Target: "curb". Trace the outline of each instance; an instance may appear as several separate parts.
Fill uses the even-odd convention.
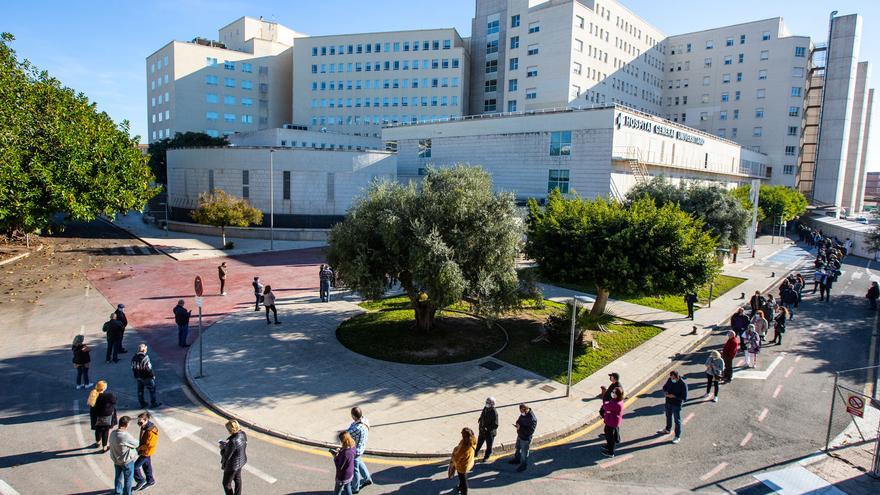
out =
[[[106,223],[112,227],[120,231],[125,233],[131,237],[136,239],[146,245],[167,256],[175,261],[179,261],[179,260],[158,246],[148,242],[136,234],[129,230],[121,226],[116,224],[112,221],[102,216],[98,217],[98,219]]]
[[[335,442],[324,442],[276,431],[244,418],[213,403],[207,395],[198,387],[188,365],[190,352],[196,347],[194,345],[187,349],[184,364],[186,383],[189,388],[205,407],[225,418],[234,419],[248,428],[273,437],[309,446],[325,448],[334,448],[338,446]],[[725,317],[693,342],[675,354],[666,365],[663,365],[660,369],[631,388],[635,390],[642,388],[674,368],[678,359],[693,352],[715,334],[714,332],[726,323],[729,318]],[[602,418],[593,418],[582,423],[533,438],[531,444],[533,449],[539,449],[545,444],[582,432],[587,433],[602,423]],[[421,453],[367,449],[366,454],[381,457],[409,459],[448,459],[450,454],[446,452],[438,453]],[[779,277],[775,278],[760,292],[767,292],[799,268],[796,267],[782,273]],[[498,444],[493,449],[493,457],[513,452],[516,444]],[[197,340],[203,338],[200,334]]]
[[[22,253],[6,260],[0,261],[0,266],[6,265],[25,258],[29,256],[33,253],[42,251],[45,245],[41,244],[34,250]]]

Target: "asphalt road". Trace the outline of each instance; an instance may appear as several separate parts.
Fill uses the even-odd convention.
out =
[[[866,365],[873,316],[863,297],[872,272],[863,260],[850,258],[828,304],[809,294],[791,323],[783,346],[765,348],[760,357],[763,366],[779,360],[765,379],[737,379],[722,388],[718,404],[701,400],[705,382],[703,364],[708,351],[720,347],[723,337],[712,338],[703,349],[683,358],[677,366],[689,382],[693,399],[684,409],[685,426],[682,442],[675,446],[654,432],[663,426],[661,384],[649,389],[629,407],[623,423],[623,441],[614,460],[599,456],[601,441],[594,430],[564,444],[536,450],[529,471],[517,474],[503,459],[475,468],[470,485],[475,492],[508,493],[673,493],[685,488],[709,492],[733,491],[753,483],[751,474],[811,453],[823,445],[834,370]],[[174,263],[165,256],[147,252],[138,241],[102,224],[78,225],[52,241],[53,250],[0,269],[0,333],[6,345],[0,347],[0,484],[1,494],[88,494],[107,493],[114,473],[109,457],[93,452],[84,392],[75,390],[69,343],[76,333],[84,332],[94,344],[92,379],[105,378],[120,398],[120,414],[138,414],[135,385],[125,360],[115,365],[103,364],[100,326],[113,307],[88,286],[81,272],[91,267],[152,263]],[[194,401],[174,369],[180,367],[154,356],[159,373],[159,393],[163,406],[157,410],[161,434],[154,462],[157,485],[150,491],[163,494],[220,493],[218,441],[226,436],[223,421]],[[250,432],[248,451],[250,469],[244,472],[245,493],[331,493],[334,467],[326,452]],[[449,493],[454,483],[445,477],[445,466],[414,460],[370,459],[376,484],[361,493]],[[130,350],[138,337],[127,336]]]

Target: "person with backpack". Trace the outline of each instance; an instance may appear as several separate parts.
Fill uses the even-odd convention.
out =
[[[486,449],[482,462],[487,462],[491,455],[494,441],[498,427],[498,414],[495,408],[495,400],[492,396],[486,399],[484,407],[478,420],[478,438],[476,443],[475,456],[479,451],[485,441]]]
[[[138,456],[134,465],[134,477],[135,485],[133,489],[135,491],[144,490],[155,485],[151,460],[152,455],[155,453],[159,431],[157,427],[151,422],[151,414],[145,410],[137,416],[137,423],[140,428],[139,443],[137,450]]]
[[[77,335],[74,339],[72,344],[73,360],[73,365],[77,371],[76,384],[76,390],[88,388],[93,386],[89,379],[90,353],[90,348],[85,344],[83,335]]]
[[[147,406],[145,399],[144,389],[146,388],[149,392],[151,400],[150,407],[155,408],[161,405],[156,398],[156,392],[155,375],[147,351],[147,345],[142,343],[138,348],[138,352],[132,357],[131,364],[133,375],[137,382],[138,396],[139,403],[141,408],[146,408]]]
[[[330,291],[331,285],[334,275],[332,271],[327,264],[322,264],[319,272],[320,292],[320,298],[322,302],[330,302]]]
[[[877,309],[877,301],[880,296],[880,286],[878,286],[878,282],[873,281],[865,297],[870,301],[870,307],[873,311]]]

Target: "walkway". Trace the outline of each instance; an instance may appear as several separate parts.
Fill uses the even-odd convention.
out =
[[[735,309],[745,302],[738,295],[768,288],[777,280],[769,274],[777,270],[771,254],[780,249],[800,249],[789,245],[774,248],[764,247],[765,257],[754,264],[729,266],[724,272],[749,279],[733,291],[714,301],[712,307],[697,311],[695,323],[681,316],[617,301],[609,305],[620,317],[650,322],[668,330],[574,386],[571,398],[564,398],[565,386],[493,358],[449,365],[414,366],[389,363],[357,355],[337,342],[334,329],[344,320],[363,310],[350,301],[319,302],[315,296],[286,298],[278,304],[283,325],[267,325],[263,314],[245,310],[214,324],[204,337],[204,378],[190,380],[199,394],[221,412],[278,435],[316,444],[333,443],[335,432],[349,424],[349,407],[361,405],[372,425],[369,448],[372,453],[424,456],[445,456],[456,443],[462,426],[474,426],[486,396],[496,397],[501,419],[496,445],[509,449],[516,438],[512,424],[518,414],[516,407],[519,402],[531,403],[539,420],[537,438],[546,440],[564,435],[596,419],[598,387],[607,383],[607,372],[619,371],[631,393],[650,382],[679,354],[691,349],[718,324],[726,321]],[[193,345],[187,357],[187,373],[193,377],[198,373],[198,347]],[[548,297],[568,297],[574,292],[547,287]],[[698,327],[698,335],[689,335],[693,324]]]

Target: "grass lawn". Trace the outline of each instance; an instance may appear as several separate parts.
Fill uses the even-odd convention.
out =
[[[509,334],[509,345],[496,357],[502,360],[531,371],[561,383],[566,383],[568,359],[568,342],[550,343],[534,343],[530,341],[537,336],[539,327],[550,313],[564,308],[563,304],[545,300],[545,309],[531,308],[507,315],[498,321]],[[589,376],[619,357],[660,333],[662,328],[619,319],[618,322],[606,326],[611,332],[598,332],[593,334],[600,348],[575,349],[572,377],[572,382],[576,383]]]
[[[687,314],[687,307],[682,294],[670,294],[658,296],[631,296],[616,294],[611,294],[612,298],[635,304],[654,308],[685,315]],[[716,299],[745,281],[746,279],[720,274],[715,277],[713,292],[713,299]],[[539,277],[542,282],[574,290],[595,294],[596,290],[592,283],[579,283],[555,282]],[[697,294],[699,299],[698,306],[707,305],[709,298],[709,286],[700,289]]]
[[[446,364],[471,360],[490,355],[500,349],[504,343],[504,333],[495,326],[487,328],[484,321],[464,314],[451,312],[438,312],[435,330],[428,335],[415,330],[414,311],[410,309],[410,302],[405,296],[374,301],[365,302],[360,305],[369,312],[352,318],[342,323],[337,330],[337,337],[341,343],[352,351],[374,358],[388,361],[412,364]]]

